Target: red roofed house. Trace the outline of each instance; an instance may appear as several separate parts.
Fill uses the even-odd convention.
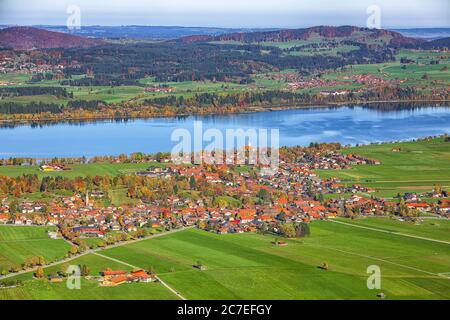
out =
[[[0,214],[0,222],[2,223],[6,223],[9,219],[9,218],[8,214]]]
[[[240,209],[238,215],[240,217],[241,223],[247,223],[251,222],[254,218],[256,214],[256,209]]]
[[[108,277],[113,277],[121,275],[126,275],[127,273],[127,271],[123,270],[104,270],[102,273],[105,278]]]
[[[146,271],[142,270],[136,270],[131,273],[131,277],[133,281],[144,282],[151,282],[157,279],[155,278],[157,277],[148,274]]]
[[[421,202],[423,203],[408,203],[405,205],[409,208],[414,209],[425,210],[430,208],[429,204],[425,202]]]
[[[128,277],[126,275],[122,275],[115,277],[111,279],[110,279],[108,284],[114,286],[119,285],[128,281]]]

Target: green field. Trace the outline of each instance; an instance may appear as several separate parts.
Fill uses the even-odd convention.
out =
[[[70,245],[62,239],[50,239],[47,233],[48,229],[55,230],[57,229],[53,227],[21,226],[8,226],[0,225],[0,270],[4,269],[8,269],[12,266],[21,265],[25,260],[34,256],[43,256],[46,260],[48,262],[54,261],[65,256],[70,249]]]
[[[436,274],[450,271],[450,257],[447,245],[382,233],[325,222],[313,222],[311,238],[290,241],[287,247],[275,247],[270,243],[274,237],[253,234],[229,235],[217,235],[197,230],[192,230],[119,248],[107,250],[101,253],[138,266],[153,265],[161,278],[189,299],[373,299],[377,293],[366,288],[366,269],[369,265],[378,264],[382,271],[382,290],[391,299],[448,299],[450,295],[450,281]],[[198,259],[207,267],[208,271],[199,271],[192,268]],[[317,268],[325,261],[331,266],[327,272]]]
[[[101,163],[85,164],[67,165],[71,170],[66,171],[48,172],[44,172],[40,171],[38,166],[0,166],[0,175],[14,177],[26,174],[37,174],[39,177],[50,176],[54,177],[59,176],[70,178],[89,176],[97,176],[95,175],[103,176],[108,175],[112,177],[122,174],[127,174],[139,171],[144,170],[150,166],[162,166],[163,164],[152,162],[148,162],[146,163],[122,163],[118,164],[110,163]]]
[[[0,289],[0,300],[9,300],[13,299],[30,300],[36,299],[49,300],[55,299],[60,300],[119,300],[158,299],[171,300],[177,297],[170,292],[159,283],[150,283],[124,284],[118,287],[100,287],[96,279],[89,280],[82,278],[80,289],[69,290],[65,282],[61,283],[50,283],[46,279],[38,280],[33,278],[31,273],[15,276],[13,280],[20,280],[24,283],[21,287],[6,289]],[[103,270],[107,268],[131,271],[132,268],[123,265],[95,255],[89,254],[67,263],[57,266],[45,269],[46,274],[54,273],[67,270],[70,265],[88,265],[91,270],[91,275],[97,275]]]
[[[378,229],[421,237],[424,237],[439,240],[450,242],[450,220],[444,219],[424,219],[420,222],[404,221],[400,221],[387,217],[368,217],[366,218],[361,218],[353,220],[342,218],[337,218],[336,220],[361,226]]]
[[[311,227],[312,234],[309,238],[289,240],[287,247],[277,247],[272,244],[274,237],[255,234],[218,235],[196,229],[192,229],[157,238],[102,251],[101,254],[118,260],[111,261],[103,257],[91,254],[79,258],[69,264],[87,264],[95,275],[106,267],[130,270],[130,265],[143,268],[154,267],[159,277],[171,287],[188,299],[378,299],[375,294],[382,292],[386,294],[386,299],[450,299],[450,281],[446,274],[450,271],[450,255],[448,244],[359,228],[326,221],[315,221]],[[44,280],[33,280],[30,273],[11,278],[25,281],[21,287],[12,289],[0,289],[0,299],[163,299],[174,298],[170,292],[157,284],[129,284],[113,288],[102,288],[92,280],[82,280],[82,290],[67,290],[64,284],[51,284]],[[437,221],[440,225],[434,226],[426,221],[424,232],[422,226],[372,218],[350,223],[366,224],[378,229],[394,228],[398,232],[448,239],[449,221]],[[381,290],[369,290],[366,285],[367,267],[375,264],[381,268]],[[208,268],[203,272],[192,267],[199,261]],[[65,269],[67,265],[51,267],[46,273]],[[325,262],[329,264],[329,270],[323,270],[319,268]]]
[[[432,191],[434,184],[439,184],[445,189],[450,188],[450,142],[445,142],[443,138],[427,141],[409,142],[366,146],[344,149],[342,152],[347,154],[352,153],[381,161],[381,165],[357,165],[350,169],[340,170],[319,170],[319,175],[323,178],[336,177],[340,178],[343,182],[349,185],[358,184],[376,188],[378,190],[377,195],[388,197],[394,197],[397,193],[414,192],[428,192]],[[401,148],[401,152],[393,152],[393,148]]]

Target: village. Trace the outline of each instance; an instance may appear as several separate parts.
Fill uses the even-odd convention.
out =
[[[188,181],[192,190],[202,187],[201,196],[196,198],[188,197],[179,192],[166,197],[149,197],[145,186],[139,189],[135,187],[129,188],[128,195],[139,200],[136,204],[102,205],[108,197],[108,190],[92,190],[67,196],[56,197],[49,201],[24,201],[14,204],[6,195],[0,196],[0,223],[19,225],[37,225],[58,226],[59,234],[52,233],[52,238],[63,237],[79,246],[85,238],[102,238],[101,246],[106,246],[117,242],[145,236],[157,229],[161,232],[185,226],[195,226],[201,229],[221,234],[266,231],[285,236],[296,236],[292,234],[283,234],[282,224],[297,224],[336,217],[377,216],[391,215],[409,219],[416,217],[422,212],[448,217],[450,213],[450,201],[445,199],[447,192],[438,188],[422,194],[407,193],[396,199],[385,199],[375,196],[376,189],[357,185],[347,185],[336,178],[320,179],[314,170],[338,170],[361,164],[380,165],[380,161],[350,154],[346,155],[330,150],[311,153],[297,153],[293,162],[282,158],[279,171],[273,176],[262,175],[255,170],[241,171],[232,166],[223,165],[207,166],[186,166],[169,163],[164,166],[150,166],[144,171],[137,171],[134,176],[143,181],[168,181],[174,177]],[[41,170],[64,170],[62,164],[41,166]],[[421,197],[438,199],[434,204],[421,200]]]

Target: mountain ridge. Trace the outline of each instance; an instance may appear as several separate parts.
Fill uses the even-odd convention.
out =
[[[360,38],[371,37],[375,39],[387,36],[391,37],[388,44],[397,46],[408,45],[418,45],[425,42],[425,40],[403,36],[401,33],[389,30],[381,29],[372,29],[353,26],[313,26],[315,27],[296,29],[283,29],[274,31],[252,32],[248,33],[244,32],[231,33],[214,36],[206,36],[208,35],[182,37],[175,40],[188,43],[210,41],[236,41],[246,43],[273,42],[285,42],[297,40],[307,40],[314,36],[320,36],[326,38],[341,38],[353,36],[359,32],[364,33]]]
[[[65,33],[50,31],[32,27],[16,26],[18,27],[11,27],[0,30],[0,47],[18,50],[44,49],[55,48],[65,48],[63,49],[79,47],[85,48],[96,45],[102,44],[103,40],[82,37]]]

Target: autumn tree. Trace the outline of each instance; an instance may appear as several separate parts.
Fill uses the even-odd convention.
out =
[[[42,267],[38,267],[35,273],[35,277],[39,279],[43,278],[45,276],[44,269]]]

